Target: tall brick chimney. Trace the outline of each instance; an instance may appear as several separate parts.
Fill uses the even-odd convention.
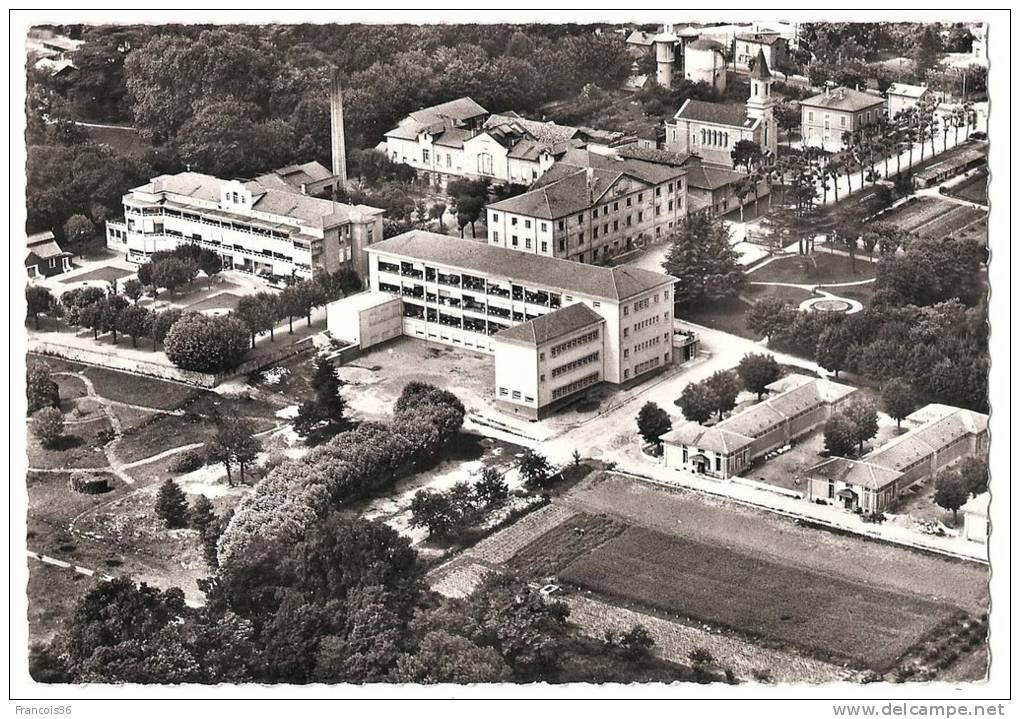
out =
[[[334,68],[329,91],[331,127],[331,139],[332,173],[337,179],[337,183],[340,188],[346,188],[347,182],[347,172],[342,91],[339,70]]]

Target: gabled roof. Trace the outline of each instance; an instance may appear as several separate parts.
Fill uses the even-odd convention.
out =
[[[734,36],[737,41],[753,43],[770,46],[784,39],[776,32],[760,32],[758,33],[739,33]]]
[[[696,189],[712,191],[741,181],[747,176],[735,170],[712,165],[705,165],[699,161],[692,163],[688,169],[688,186]]]
[[[30,247],[35,244],[44,243],[54,239],[54,235],[52,231],[45,231],[27,235],[27,245]]]
[[[605,300],[620,301],[674,282],[671,276],[630,266],[605,267],[538,255],[420,230],[413,230],[366,247],[366,251],[412,260],[442,265],[485,276],[510,279],[520,283]]]
[[[563,125],[559,125],[553,122],[542,122],[524,118],[515,113],[507,114],[493,114],[485,122],[482,127],[486,130],[504,125],[516,126],[538,140],[547,143],[562,143],[575,137],[579,132],[579,128]]]
[[[874,450],[863,459],[872,463],[891,469],[902,470],[919,460],[950,445],[955,441],[966,436],[981,434],[987,430],[987,415],[960,408],[951,407],[947,405],[926,406],[920,410],[932,419]]]
[[[879,490],[895,482],[900,477],[900,472],[888,469],[863,461],[837,457],[833,457],[817,464],[806,470],[805,474],[810,477],[814,477],[839,481],[856,486]]]
[[[748,130],[752,129],[759,123],[759,119],[747,116],[747,108],[745,104],[734,104],[710,102],[691,99],[687,99],[674,116],[674,120],[682,119],[733,127]]]
[[[559,166],[581,168],[592,168],[614,172],[618,172],[650,185],[658,185],[673,179],[683,177],[686,173],[686,169],[673,163],[652,162],[646,160],[623,156],[619,153],[609,154],[576,148],[567,150],[558,164]]]
[[[466,96],[408,113],[409,117],[423,124],[433,124],[437,118],[447,118],[459,121],[463,121],[487,114],[487,110],[471,98]]]
[[[847,111],[858,111],[884,104],[884,99],[879,96],[844,87],[838,87],[826,93],[824,92],[801,101],[801,105],[805,106]]]
[[[70,256],[73,254],[62,250],[57,242],[52,237],[48,240],[29,245],[26,249],[28,256],[34,255],[40,259],[50,259],[56,257]]]
[[[598,202],[623,175],[620,171],[593,169],[589,178],[587,169],[569,165],[555,166],[536,181],[537,187],[525,193],[488,205],[487,209],[491,211],[501,211],[543,219],[552,220],[583,212]]]
[[[538,346],[596,324],[605,322],[603,318],[587,305],[579,302],[562,308],[498,332],[496,336],[497,340],[525,344],[531,346]]]
[[[625,43],[644,46],[650,46],[653,41],[654,34],[638,30],[634,30],[627,36]]]
[[[663,149],[656,149],[640,146],[636,144],[629,144],[614,148],[616,154],[621,157],[677,167],[686,166],[693,155],[679,153]]]
[[[334,178],[331,171],[317,161],[311,161],[306,163],[291,165],[275,170],[271,173],[256,177],[254,181],[264,186],[282,189],[290,189],[300,192],[302,186],[324,181]]]
[[[913,98],[919,98],[928,92],[929,88],[925,86],[920,86],[901,83],[893,83],[886,91],[886,95],[895,95]]]
[[[727,430],[718,425],[711,427],[706,427],[694,422],[687,422],[660,437],[663,442],[676,445],[681,444],[694,447],[700,450],[711,451],[724,455],[728,455],[749,445],[754,441],[750,438]]]

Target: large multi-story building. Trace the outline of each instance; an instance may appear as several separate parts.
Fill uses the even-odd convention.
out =
[[[806,470],[808,499],[835,504],[851,511],[878,512],[886,510],[905,492],[919,483],[931,478],[942,469],[969,455],[985,455],[988,450],[988,415],[943,404],[929,404],[905,418],[904,423],[908,431],[857,460],[834,456]]]
[[[777,68],[786,66],[788,55],[788,46],[786,38],[782,37],[779,32],[771,31],[759,31],[761,32],[740,33],[736,34],[734,40],[734,62],[739,69],[750,67],[751,61],[756,59],[760,52],[764,55],[770,68]]]
[[[417,230],[382,241],[368,248],[370,290],[400,297],[403,303],[403,335],[495,355],[496,397],[502,408],[528,418],[538,418],[598,383],[627,384],[640,381],[674,364],[674,346],[682,361],[693,357],[691,334],[674,326],[672,287],[675,277],[628,266],[608,267],[584,265]]]
[[[836,152],[843,149],[843,133],[851,133],[865,126],[880,122],[885,117],[886,107],[886,100],[880,96],[844,87],[828,88],[822,93],[801,101],[802,122],[801,127],[802,142],[803,146],[818,147],[829,152]]]
[[[777,128],[774,112],[775,101],[772,88],[774,80],[764,55],[759,48],[757,63],[750,75],[751,92],[745,106],[686,99],[670,122],[666,123],[665,148],[683,154],[697,154],[705,163],[733,169],[734,163],[731,153],[739,141],[751,141],[761,146],[762,150],[775,153],[777,146]]]
[[[686,214],[686,167],[652,162],[620,155],[596,153],[588,150],[571,150],[527,192],[489,205],[486,209],[488,245],[520,252],[587,263],[603,263],[613,256],[643,246],[647,241],[667,236]]]
[[[272,186],[256,181],[225,180],[199,173],[187,172],[171,175],[161,175],[123,196],[124,220],[107,221],[107,247],[124,254],[127,260],[142,263],[155,251],[168,250],[188,242],[215,250],[223,259],[224,267],[270,278],[309,278],[319,271],[332,273],[347,266],[364,275],[368,272],[364,248],[382,239],[382,209],[360,205],[354,206],[308,196],[284,182]]]
[[[543,175],[567,149],[591,144],[608,145],[624,140],[625,134],[526,119],[514,112],[492,114],[469,97],[465,97],[412,113],[386,134],[386,154],[393,161],[409,165],[434,182],[443,185],[452,178],[489,179],[495,182],[529,185]]]

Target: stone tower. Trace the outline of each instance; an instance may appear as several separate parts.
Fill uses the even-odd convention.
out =
[[[347,170],[342,92],[339,71],[335,69],[332,76],[329,93],[331,129],[331,142],[332,172],[336,179],[337,186],[344,189],[347,185]]]
[[[667,29],[662,33],[655,35],[652,39],[654,45],[656,61],[656,81],[659,86],[669,88],[672,84],[673,70],[676,58],[675,51],[678,39],[672,32]]]
[[[775,102],[772,91],[772,86],[774,79],[770,71],[763,51],[760,49],[750,76],[751,91],[747,103],[747,117],[760,119],[762,128],[761,143],[762,150],[775,153],[777,149],[777,127],[774,115],[774,108]]]

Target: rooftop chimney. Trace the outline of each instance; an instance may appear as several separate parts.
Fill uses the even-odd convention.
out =
[[[342,90],[340,79],[339,70],[334,69],[329,90],[331,129],[331,141],[332,171],[340,188],[346,188],[347,182],[347,175]]]

